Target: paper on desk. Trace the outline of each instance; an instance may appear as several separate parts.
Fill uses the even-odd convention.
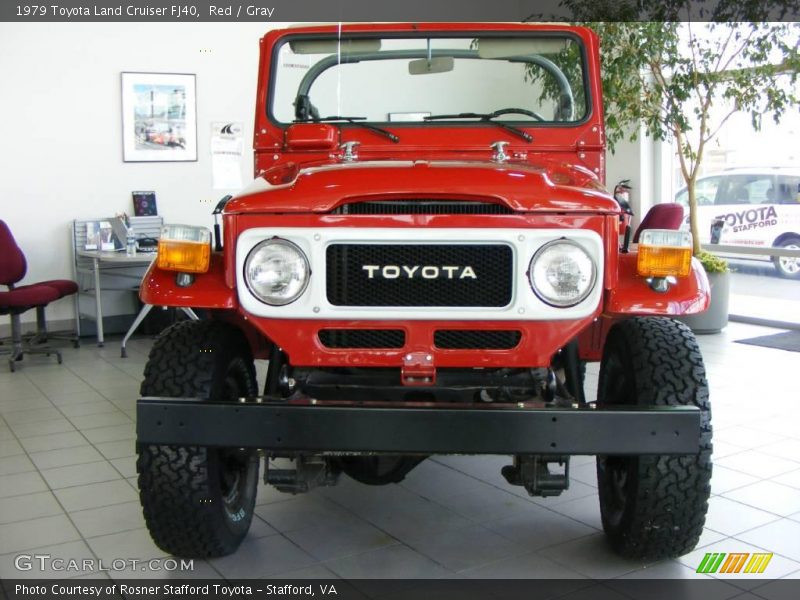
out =
[[[224,190],[239,190],[242,186],[242,169],[241,165],[243,141],[242,136],[242,122],[211,122],[211,144],[213,188]]]

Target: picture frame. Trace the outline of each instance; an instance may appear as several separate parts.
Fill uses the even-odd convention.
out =
[[[196,75],[192,74],[173,73],[121,72],[121,85],[123,162],[186,162],[197,161]]]

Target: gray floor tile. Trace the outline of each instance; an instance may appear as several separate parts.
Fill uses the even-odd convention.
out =
[[[0,476],[26,472],[35,470],[35,467],[28,457],[23,454],[16,455],[0,458]]]
[[[81,534],[85,538],[93,537],[142,528],[145,527],[141,504],[137,501],[85,510],[70,513],[70,517]]]
[[[106,400],[89,402],[77,404],[62,405],[58,408],[67,418],[78,417],[76,416],[88,415],[111,412],[116,412],[118,409],[114,404]]]
[[[118,479],[117,480],[87,485],[58,489],[53,491],[66,510],[71,512],[84,509],[125,503],[139,499],[136,492],[126,480]]]
[[[768,478],[797,469],[797,463],[795,462],[773,456],[756,451],[748,451],[715,460],[715,463],[727,468],[734,469],[759,478]]]
[[[473,521],[445,507],[441,506],[426,499],[419,497],[401,505],[385,506],[376,505],[358,512],[359,516],[403,542],[420,531],[426,531],[433,533],[457,529],[473,524]]]
[[[70,522],[65,515],[56,515],[0,525],[0,554],[5,554],[79,539],[80,535]]]
[[[248,537],[252,537],[256,538],[261,537],[265,537],[269,535],[274,535],[278,533],[277,530],[272,527],[268,524],[256,514],[254,513],[250,528],[248,531]]]
[[[120,441],[115,441],[99,443],[95,445],[98,451],[107,459],[113,459],[131,456],[135,456],[135,442],[130,440],[118,440]]]
[[[59,419],[44,421],[19,423],[11,427],[15,435],[20,439],[38,436],[75,431],[75,428],[67,419],[61,418]]]
[[[436,501],[455,495],[463,495],[468,494],[472,491],[485,485],[481,481],[449,467],[430,460],[426,460],[415,468],[402,482],[402,487],[423,497]]]
[[[759,481],[760,478],[715,464],[712,471],[711,488],[713,494],[721,494]]]
[[[299,495],[285,502],[272,503],[256,507],[256,514],[279,532],[286,532],[313,527],[320,527],[332,523],[350,522],[357,519],[351,513],[323,498],[319,498],[309,495]]]
[[[107,427],[102,427],[86,430],[83,432],[86,437],[92,444],[118,440],[135,439],[135,427],[132,423]]]
[[[84,431],[100,427],[105,427],[128,424],[131,423],[131,419],[122,412],[108,412],[79,416],[74,416],[70,417],[71,422],[79,429]]]
[[[717,496],[710,499],[705,525],[712,530],[731,536],[779,519],[777,515],[748,506],[721,496]]]
[[[115,459],[109,461],[116,470],[125,478],[137,477],[136,462],[136,456],[128,456]]]
[[[24,423],[29,423],[52,420],[62,418],[62,414],[47,400],[46,406],[37,408],[32,408],[16,411],[2,415],[8,426],[13,428],[13,426]]]
[[[476,522],[484,522],[515,514],[532,512],[536,510],[536,505],[526,499],[489,485],[485,484],[478,488],[474,488],[462,494],[451,495],[438,501],[440,505]]]
[[[528,550],[536,550],[555,545],[596,533],[597,529],[552,511],[542,508],[534,512],[516,515],[485,523],[485,527],[523,546]]]
[[[739,539],[769,551],[780,554],[798,563],[797,569],[800,569],[800,523],[790,520],[784,519],[748,531],[735,536]],[[773,576],[778,576],[772,573]]]
[[[45,410],[52,407],[52,404],[48,398],[37,391],[38,397],[25,398],[15,397],[12,399],[0,400],[0,415],[7,417],[12,416],[18,412],[27,412],[33,410]]]
[[[57,390],[47,391],[46,394],[50,399],[54,405],[63,410],[63,407],[92,402],[101,402],[106,400],[103,396],[86,383],[81,383],[81,390]]]
[[[63,512],[59,504],[56,499],[50,491],[44,491],[22,495],[0,498],[0,524],[23,521],[40,517],[62,514]]]
[[[0,441],[0,458],[4,458],[13,456],[22,455],[24,454],[24,450],[20,444],[16,440],[12,439],[10,440],[6,440]]]
[[[115,468],[105,460],[101,462],[87,463],[44,470],[41,472],[50,487],[54,489],[79,486],[113,480],[121,477]]]
[[[553,561],[548,557],[533,553],[529,553],[504,559],[473,569],[464,570],[461,574],[475,579],[585,579],[585,576],[572,569]]]
[[[49,488],[38,472],[32,471],[0,476],[0,498],[16,496],[22,496],[33,493],[45,491]]]
[[[268,577],[278,573],[304,568],[313,564],[317,561],[286,538],[280,535],[274,535],[257,539],[246,538],[235,555],[214,559],[209,561],[214,568],[227,578],[262,577]]]
[[[551,510],[565,516],[580,522],[597,530],[601,530],[602,528],[598,496],[594,495],[581,498],[568,502],[558,504],[553,506]]]
[[[772,481],[783,484],[783,485],[787,485],[796,489],[800,489],[800,470],[795,470],[772,478]]]
[[[791,487],[770,481],[762,481],[725,493],[723,496],[741,503],[783,516],[787,516],[800,511],[800,491]]]
[[[141,560],[163,557],[167,555],[154,544],[147,530],[143,528],[135,530],[121,532],[87,539],[87,543],[96,555],[106,563],[111,563],[114,559],[122,557],[129,559],[133,558]]]
[[[30,456],[38,469],[43,470],[66,466],[95,462],[103,460],[102,455],[93,447],[87,443],[84,445],[61,449],[32,453]]]
[[[785,438],[786,439],[761,447],[758,451],[771,455],[776,456],[797,462],[800,462],[800,439]]]
[[[598,533],[593,535],[548,548],[537,553],[557,562],[589,578],[602,579],[618,577],[646,567],[654,561],[632,560],[624,559],[613,553],[603,534]]]
[[[380,547],[399,543],[395,538],[365,522],[359,521],[350,521],[343,523],[330,523],[326,525],[305,528],[284,534],[306,552],[318,560],[323,561],[368,551]]]
[[[478,567],[514,555],[524,554],[529,551],[521,545],[491,531],[479,525],[472,525],[460,529],[431,534],[423,532],[405,541],[411,548],[428,557],[452,571],[456,572]]]
[[[714,437],[720,441],[727,442],[749,449],[757,448],[768,444],[772,444],[780,440],[780,436],[747,426],[735,426],[715,431]]]
[[[342,578],[351,580],[367,578],[384,579],[433,579],[447,576],[450,572],[437,563],[407,547],[402,545],[394,545],[381,548],[360,554],[337,559],[324,563],[326,567]]]
[[[22,445],[28,453],[33,453],[79,446],[86,444],[86,439],[80,432],[66,432],[62,433],[26,438],[21,440]]]

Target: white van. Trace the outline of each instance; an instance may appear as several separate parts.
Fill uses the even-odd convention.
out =
[[[698,206],[698,222],[701,244],[714,244],[800,249],[800,168],[760,168],[756,169],[733,169],[700,178],[696,181],[696,195]],[[800,279],[800,258],[770,257],[781,277]],[[688,228],[688,191],[684,188],[675,195],[675,201],[686,207],[686,224]]]

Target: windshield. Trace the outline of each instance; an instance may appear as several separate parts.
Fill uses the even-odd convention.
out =
[[[585,87],[583,52],[579,40],[566,35],[544,34],[504,37],[489,33],[462,37],[354,38],[350,39],[298,37],[287,40],[278,47],[271,97],[271,117],[280,124],[341,116],[381,123],[398,122],[467,121],[482,117],[530,125],[579,122],[587,116],[588,96]]]

